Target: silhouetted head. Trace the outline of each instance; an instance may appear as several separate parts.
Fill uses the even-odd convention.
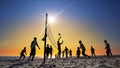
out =
[[[67,48],[67,46],[64,47]]]
[[[36,36],[35,38],[34,36],[34,40],[37,40]]]
[[[93,46],[90,47],[93,48]]]
[[[23,48],[26,49],[26,47]]]
[[[52,48],[51,44],[50,47],[51,48]]]
[[[80,43],[82,43],[81,39],[79,42]]]
[[[107,40],[104,40],[105,43],[107,43]]]
[[[57,34],[60,36],[61,34],[62,33]]]
[[[49,47],[49,44],[47,44],[47,47]]]

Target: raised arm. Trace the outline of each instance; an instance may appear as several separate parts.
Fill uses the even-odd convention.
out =
[[[61,35],[58,39],[59,42],[61,38]]]

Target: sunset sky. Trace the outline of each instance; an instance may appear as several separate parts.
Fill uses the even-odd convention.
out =
[[[45,14],[48,13],[48,17],[52,17],[51,16],[55,17],[55,19],[54,23],[50,23],[48,22],[51,29],[51,31],[56,42],[57,42],[58,37],[58,33],[61,33],[62,37],[61,41],[64,40],[64,42],[62,46],[62,51],[66,46],[73,51],[73,55],[76,55],[76,50],[79,45],[79,40],[82,40],[87,50],[86,53],[90,55],[90,46],[92,45],[95,49],[97,55],[105,55],[105,47],[104,40],[108,40],[108,42],[111,46],[112,52],[114,54],[120,54],[120,5],[120,0],[0,0],[0,56],[19,56],[19,55],[21,51],[24,47],[27,47],[27,56],[29,56],[30,50],[30,44],[34,37],[37,37],[38,39],[37,41],[41,49],[39,51],[37,47],[37,56],[43,56],[43,49],[44,43],[41,39],[43,38],[44,34],[44,32]],[[53,45],[54,55],[57,54],[57,50]],[[52,45],[48,38],[48,44]]]

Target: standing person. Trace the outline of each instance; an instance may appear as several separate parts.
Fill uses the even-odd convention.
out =
[[[69,55],[71,58],[72,56],[72,50],[70,48]]]
[[[53,49],[51,45],[50,46],[49,50],[50,54],[50,58],[52,58],[52,55]]]
[[[33,62],[36,52],[36,44],[39,49],[40,49],[40,48],[37,42],[37,38],[35,36],[34,39],[31,43],[31,52],[29,58],[28,59],[29,61],[32,56],[31,62],[32,60]]]
[[[46,49],[46,53],[47,59],[49,56],[50,50],[49,45],[48,43]]]
[[[77,58],[80,58],[80,47],[77,47]]]
[[[90,58],[91,57],[86,54],[85,53],[86,49],[81,40],[79,41],[80,47],[82,50],[82,54],[85,58],[86,57]]]
[[[27,55],[26,51],[26,47],[23,47],[25,48],[21,51],[19,60],[21,60],[22,56],[24,61],[25,57],[25,53]]]
[[[65,48],[66,58],[68,58],[68,50],[67,45]]]
[[[104,40],[105,44],[106,48],[105,46],[106,51],[106,55],[108,56],[112,55],[110,56],[113,56],[111,52],[110,44],[106,41],[108,40]]]
[[[61,45],[63,44],[63,40],[60,44],[60,40],[61,38],[60,33],[59,34],[60,37],[59,37],[57,42],[58,50],[58,56],[61,57]]]
[[[94,57],[92,56],[96,57],[95,52],[95,48],[94,50],[93,46],[91,46],[91,56]]]

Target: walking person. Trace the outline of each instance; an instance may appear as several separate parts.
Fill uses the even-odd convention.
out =
[[[95,52],[95,48],[94,50],[93,46],[91,46],[91,55],[92,57],[96,57]]]
[[[82,50],[82,54],[86,59],[86,57],[90,58],[91,57],[86,54],[85,53],[86,49],[81,40],[79,41],[80,47]]]
[[[30,55],[28,59],[29,61],[32,56],[31,62],[32,60],[33,62],[36,52],[36,45],[40,50],[40,48],[37,42],[37,38],[35,36],[34,39],[31,43],[31,50]]]
[[[109,58],[109,56],[113,56],[111,51],[110,44],[106,41],[108,40],[104,40],[106,52],[106,54]]]

